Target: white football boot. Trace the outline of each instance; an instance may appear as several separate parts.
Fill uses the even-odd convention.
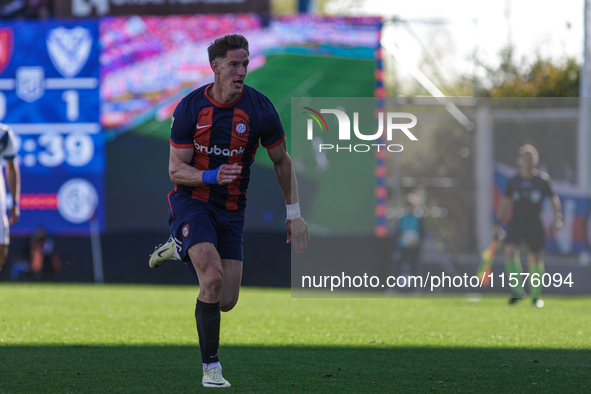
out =
[[[156,247],[155,251],[151,254],[149,262],[149,266],[152,268],[156,268],[163,264],[167,261],[172,260],[180,260],[179,256],[177,252],[177,247],[181,247],[177,243],[173,236],[171,235],[167,242]]]
[[[207,387],[231,387],[231,385],[228,381],[223,378],[221,368],[215,367],[203,372],[202,386]]]

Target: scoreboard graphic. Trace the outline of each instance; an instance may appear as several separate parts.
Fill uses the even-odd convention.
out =
[[[17,137],[18,159],[21,171],[21,220],[10,229],[13,235],[27,235],[41,225],[52,235],[88,235],[91,227],[104,229],[104,198],[105,142],[100,122],[99,65],[99,20],[50,20],[45,22],[27,21],[0,24],[0,121],[13,129]]]

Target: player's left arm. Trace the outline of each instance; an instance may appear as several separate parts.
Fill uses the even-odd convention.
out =
[[[6,170],[5,168],[7,182],[10,193],[13,198],[13,204],[10,210],[9,221],[12,226],[17,223],[19,219],[20,215],[20,170],[18,165],[14,159],[8,160],[5,161],[6,165]]]
[[[555,194],[553,194],[550,198],[550,202],[552,207],[555,218],[555,227],[558,231],[559,230],[563,227],[563,217],[561,207],[561,203],[559,197]]]
[[[545,189],[546,187],[545,193],[549,198],[550,202],[554,215],[554,226],[556,230],[560,230],[563,226],[563,218],[560,199],[555,192],[552,182],[550,178],[547,174],[543,174],[543,178],[546,182],[545,183]]]
[[[291,212],[292,218],[289,217],[289,210],[298,203],[298,196],[297,183],[291,159],[287,151],[285,139],[276,146],[268,149],[268,154],[274,165],[274,169],[284,198],[285,202],[288,207],[288,217],[285,224],[287,233],[287,243],[293,242],[295,251],[299,253],[305,248],[310,237],[307,224],[299,213],[299,205],[297,205],[298,212]]]

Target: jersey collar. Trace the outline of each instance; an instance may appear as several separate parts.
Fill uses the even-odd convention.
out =
[[[234,101],[227,103],[221,103],[215,100],[209,96],[208,91],[211,86],[213,86],[213,83],[212,83],[206,87],[205,91],[205,95],[208,100],[213,104],[219,107],[230,107],[236,105],[241,98],[242,95],[244,91],[244,85],[238,97]]]

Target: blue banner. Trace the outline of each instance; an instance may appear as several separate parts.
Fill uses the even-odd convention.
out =
[[[23,21],[0,24],[0,121],[10,126],[16,133],[22,187],[21,204],[21,219],[11,230],[13,234],[29,234],[42,225],[49,233],[59,235],[85,235],[89,233],[90,222],[96,220],[100,229],[104,229],[104,198],[105,142],[100,122],[99,66],[99,20],[49,20],[45,21]]]

